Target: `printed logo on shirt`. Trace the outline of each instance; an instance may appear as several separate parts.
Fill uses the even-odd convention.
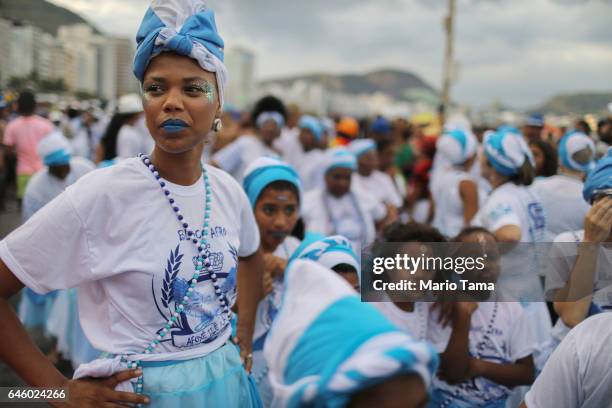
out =
[[[211,239],[223,237],[227,237],[227,231],[225,227],[221,226],[210,227],[210,237]],[[180,241],[184,241],[192,239],[187,235],[187,231],[184,229],[178,229],[177,232]],[[198,229],[194,231],[195,238],[200,239],[202,236],[202,229]]]
[[[179,317],[174,321],[162,343],[169,343],[173,346],[180,349],[193,347],[214,341],[230,324],[227,314],[223,312],[211,281],[210,274],[207,270],[200,271],[194,291],[183,311],[179,312],[178,307],[188,292],[197,261],[197,257],[192,258],[192,262],[184,262],[184,255],[181,251],[181,243],[187,240],[179,239],[179,244],[169,253],[164,270],[163,279],[153,276],[152,289],[155,304],[160,315],[167,321],[177,312]],[[223,252],[212,252],[209,243],[204,247],[212,266],[212,273],[216,273],[222,294],[231,305],[236,296],[236,282],[238,258],[238,250],[228,243],[231,259],[227,260]],[[158,334],[163,329],[160,327]]]
[[[533,226],[534,230],[544,230],[545,226],[545,220],[544,209],[540,202],[532,202],[527,205],[529,217]]]
[[[513,208],[509,205],[505,204],[501,204],[496,207],[490,212],[489,217],[492,222],[494,222],[498,220],[504,216],[511,213]]]

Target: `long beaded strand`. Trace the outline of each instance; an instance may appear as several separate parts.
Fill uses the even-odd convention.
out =
[[[164,195],[167,199],[179,222],[186,231],[187,235],[195,246],[198,252],[198,256],[194,274],[192,275],[190,284],[187,292],[166,323],[154,339],[145,345],[142,354],[151,354],[170,330],[172,326],[178,319],[180,313],[184,311],[185,307],[189,300],[193,295],[197,283],[197,279],[200,275],[202,270],[205,270],[210,276],[216,295],[224,313],[226,313],[230,322],[232,318],[232,314],[226,297],[222,292],[212,265],[209,259],[209,252],[207,244],[207,238],[209,233],[209,229],[212,195],[208,175],[204,165],[202,169],[205,191],[205,198],[204,219],[201,238],[197,239],[195,233],[189,226],[179,208],[171,193],[166,187],[166,183],[160,175],[148,156],[140,153],[138,156],[151,172],[161,188]],[[121,361],[127,364],[128,368],[137,368],[141,367],[141,360],[131,360],[128,355],[123,355]],[[142,393],[143,387],[143,375],[137,377],[136,393]]]

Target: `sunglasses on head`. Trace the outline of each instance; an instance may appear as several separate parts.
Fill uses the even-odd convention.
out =
[[[603,189],[594,190],[594,191],[591,197],[591,204],[592,204],[599,199],[604,197],[607,196],[612,196],[612,188],[605,188]]]

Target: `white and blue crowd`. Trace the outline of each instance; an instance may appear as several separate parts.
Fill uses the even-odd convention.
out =
[[[212,11],[199,0],[153,1],[138,30],[134,73],[142,85],[142,95],[124,95],[104,108],[88,104],[12,111],[2,104],[2,132],[27,135],[27,142],[5,138],[6,151],[19,161],[38,157],[40,168],[28,177],[20,202],[23,224],[0,241],[0,294],[5,301],[21,288],[18,318],[26,329],[42,327],[46,336],[55,339],[55,353],[72,363],[74,395],[87,395],[79,379],[114,378],[107,388],[147,397],[146,405],[158,407],[315,407],[367,406],[396,407],[612,407],[612,290],[612,114],[601,118],[595,131],[583,120],[574,127],[551,131],[541,114],[533,114],[521,123],[474,127],[464,115],[449,115],[422,120],[312,115],[269,94],[254,103],[250,112],[240,112],[222,99],[228,79],[223,60],[223,44]],[[509,297],[485,293],[478,301],[444,302],[361,302],[361,249],[374,242],[402,244],[406,252],[435,251],[431,243],[478,243],[490,255],[484,273],[470,279],[504,283]],[[57,385],[32,369],[48,363],[38,360],[30,366],[10,357],[11,343],[0,340],[1,359],[33,386]],[[523,244],[552,243],[546,266],[525,257]],[[201,72],[197,80],[164,71],[164,57],[186,72]],[[190,148],[179,147],[201,120],[208,126]],[[7,308],[1,306],[0,320],[23,339]],[[26,119],[32,116],[50,123],[39,135]],[[110,394],[96,403],[141,403]],[[34,94],[25,89],[16,104],[32,105]],[[197,175],[190,183],[172,175],[191,170]],[[197,157],[192,168],[171,157]],[[7,160],[0,168],[0,183],[7,184]],[[512,248],[499,254],[497,244]],[[137,374],[119,377],[128,369]]]

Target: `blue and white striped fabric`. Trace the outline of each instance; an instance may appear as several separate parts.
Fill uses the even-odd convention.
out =
[[[473,133],[467,130],[454,129],[445,132],[438,140],[436,146],[437,153],[442,154],[452,165],[459,165],[464,163],[476,154],[478,146],[478,142]]]
[[[305,241],[305,244],[298,247],[290,258],[289,263],[296,259],[306,259],[315,261],[329,269],[331,269],[341,264],[348,264],[354,268],[360,278],[360,263],[358,257],[353,249],[350,241],[345,237],[341,235],[332,235],[334,236],[322,237],[313,241]]]
[[[376,150],[376,143],[371,139],[358,139],[351,142],[348,146],[348,150],[352,153],[358,158],[367,152],[372,150]]]
[[[256,123],[256,128],[261,128],[266,121],[271,120],[276,123],[277,127],[282,128],[285,123],[284,118],[279,112],[273,111],[266,111],[261,113],[257,116]]]
[[[253,208],[255,207],[257,200],[265,188],[270,184],[276,181],[286,181],[294,185],[298,191],[298,200],[301,200],[301,184],[298,173],[288,164],[275,158],[265,157],[260,157],[250,164],[245,170],[243,182],[243,187]]]
[[[323,406],[328,407],[341,407],[346,405],[355,393],[398,375],[409,373],[419,375],[427,388],[438,365],[438,355],[427,343],[417,342],[397,328],[371,305],[361,302],[351,286],[335,273],[313,261],[297,259],[285,271],[285,291],[282,307],[269,333],[263,352],[270,369],[269,378],[274,391],[273,407]]]
[[[594,198],[598,191],[607,190],[612,189],[612,146],[607,150],[607,155],[600,159],[597,163],[595,168],[588,175],[585,181],[583,189],[583,197],[588,203],[592,203]]]
[[[37,152],[42,159],[44,164],[47,166],[52,166],[65,165],[69,163],[72,156],[71,153],[71,147],[69,142],[60,131],[53,131],[42,139],[39,142],[37,146]]]
[[[508,126],[504,126],[499,128],[496,132],[489,132],[485,134],[483,144],[485,154],[489,162],[498,173],[507,176],[513,176],[517,175],[519,170],[526,160],[529,160],[533,167],[535,164],[532,153],[520,132],[516,128]]]
[[[350,152],[347,149],[338,147],[339,148],[335,148],[329,149],[326,153],[325,163],[324,168],[324,174],[331,170],[335,168],[348,168],[354,171],[357,167],[356,157]]]
[[[308,115],[303,115],[300,119],[298,123],[298,128],[309,130],[317,140],[321,140],[323,135],[324,129],[320,121],[316,118],[312,116]]]
[[[570,131],[563,136],[559,143],[559,157],[562,165],[570,169],[587,173],[593,170],[595,166],[595,145],[592,139],[584,133],[575,131]],[[573,157],[577,152],[587,149],[590,150],[590,160],[586,163],[582,164],[576,161]]]
[[[138,80],[142,83],[146,69],[153,58],[166,50],[195,59],[203,69],[216,74],[220,105],[223,106],[223,95],[227,80],[227,71],[223,62],[224,58],[224,43],[218,32],[215,21],[214,14],[202,0],[154,0],[143,18],[136,37],[137,45],[134,61],[133,71]]]

